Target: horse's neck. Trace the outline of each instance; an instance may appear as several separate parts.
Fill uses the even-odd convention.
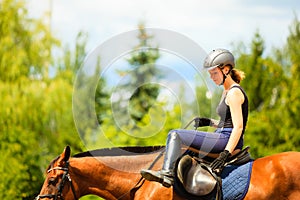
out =
[[[155,158],[157,154],[152,154],[145,156],[134,156],[124,157],[120,156],[108,157],[101,157],[93,158],[95,157],[72,158],[70,161],[70,165],[72,169],[70,169],[70,175],[77,187],[81,196],[89,194],[93,194],[108,199],[118,199],[125,195],[129,197],[129,192],[135,185],[141,177],[139,173],[141,169],[148,168],[151,163]]]

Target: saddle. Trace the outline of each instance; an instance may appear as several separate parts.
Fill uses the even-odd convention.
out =
[[[177,166],[176,171],[175,184],[175,188],[181,195],[185,196],[189,196],[189,199],[199,199],[200,196],[202,199],[207,200],[218,199],[216,200],[222,199],[222,190],[221,188],[222,184],[222,180],[219,175],[212,171],[210,167],[210,161],[203,158],[193,157],[187,153],[179,160]],[[248,151],[250,147],[247,147],[235,155],[229,158],[225,165],[242,165],[252,160]],[[184,191],[181,189],[184,188]]]

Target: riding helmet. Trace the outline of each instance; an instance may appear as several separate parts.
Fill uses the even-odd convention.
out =
[[[208,54],[204,61],[204,68],[208,69],[209,70],[216,68],[214,67],[219,67],[221,68],[225,66],[229,65],[233,68],[235,65],[234,57],[231,52],[225,49],[223,49],[219,48],[214,50]]]

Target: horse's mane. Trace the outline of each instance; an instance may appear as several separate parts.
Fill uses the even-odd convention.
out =
[[[75,157],[79,158],[81,157],[85,157],[110,156],[128,156],[144,154],[151,153],[161,150],[166,146],[132,146],[128,147],[121,147],[107,148],[94,150],[78,153],[72,156]]]

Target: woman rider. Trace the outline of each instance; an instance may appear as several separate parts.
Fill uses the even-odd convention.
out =
[[[221,172],[228,157],[235,154],[243,148],[243,137],[248,117],[248,99],[246,94],[239,84],[244,77],[244,72],[235,69],[235,64],[234,57],[231,52],[225,49],[216,49],[209,53],[204,62],[204,67],[208,70],[210,77],[216,85],[223,86],[223,94],[220,103],[217,108],[217,113],[220,117],[220,121],[207,118],[198,118],[198,126],[212,126],[217,128],[214,133],[194,130],[173,130],[169,132],[167,140],[166,149],[162,170],[158,171],[148,170],[142,170],[141,174],[146,180],[160,182],[166,187],[172,186],[174,181],[174,170],[176,161],[181,155],[181,144],[203,151],[213,153],[218,153],[218,156],[211,164],[212,169],[217,172]]]

